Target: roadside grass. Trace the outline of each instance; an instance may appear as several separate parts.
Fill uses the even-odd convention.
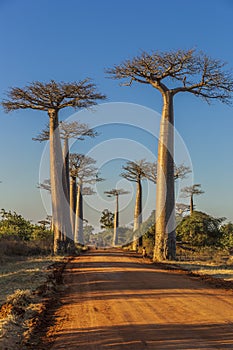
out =
[[[226,281],[233,281],[233,265],[227,265],[220,263],[215,263],[210,261],[202,262],[204,261],[200,261],[196,260],[198,261],[181,261],[175,262],[175,265],[185,270],[196,273],[200,275],[208,275],[215,278],[220,278]],[[166,264],[170,264],[174,265],[174,261],[170,261],[172,262],[166,262]]]
[[[54,273],[55,269],[54,264],[62,266],[67,258],[63,256],[32,256],[28,257],[18,256],[5,256],[0,267],[0,349],[7,349],[22,350],[23,342],[30,338],[31,333],[36,325],[39,315],[43,313],[45,308],[45,299],[53,292],[56,282]]]
[[[220,249],[212,248],[202,248],[198,250],[185,250],[178,248],[178,261],[172,261],[167,263],[174,264],[179,267],[188,271],[202,275],[208,275],[214,278],[220,278],[226,281],[233,281],[233,257],[228,251],[224,251]]]
[[[1,263],[0,270],[0,306],[4,303],[9,295],[13,294],[17,290],[28,290],[32,291],[45,282],[49,274],[49,266],[56,262],[62,261],[65,258],[61,256],[57,256],[29,257],[7,257],[6,261]]]

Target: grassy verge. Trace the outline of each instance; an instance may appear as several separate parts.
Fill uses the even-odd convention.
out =
[[[62,257],[54,257],[50,256],[44,257],[21,257],[16,258],[14,257],[9,257],[1,264],[0,271],[0,288],[1,292],[0,297],[0,349],[24,349],[23,342],[31,337],[30,335],[45,309],[45,301],[49,298],[56,288],[58,281],[61,276],[58,272],[63,270],[68,258]]]

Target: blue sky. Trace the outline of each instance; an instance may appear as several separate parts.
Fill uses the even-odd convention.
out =
[[[228,62],[229,68],[233,69],[233,51],[232,47],[233,25],[233,2],[229,0],[175,0],[146,0],[142,1],[122,0],[115,1],[47,0],[34,1],[26,0],[0,0],[0,22],[1,44],[0,69],[0,89],[1,99],[9,86],[22,86],[34,80],[47,81],[51,79],[66,81],[73,81],[91,77],[97,85],[100,91],[108,96],[107,103],[116,102],[135,103],[160,112],[162,106],[161,95],[152,87],[136,85],[129,87],[120,87],[117,81],[106,79],[104,69],[134,56],[142,50],[162,50],[196,48],[205,52],[211,56]],[[202,184],[205,194],[196,199],[197,208],[216,216],[224,216],[233,221],[233,183],[232,179],[233,169],[233,140],[232,133],[233,127],[232,108],[216,102],[210,106],[201,100],[187,94],[175,96],[175,126],[187,146],[193,165],[194,182]],[[0,181],[0,207],[14,210],[35,221],[44,218],[46,215],[39,192],[36,188],[39,178],[40,163],[44,145],[31,141],[33,137],[43,128],[47,121],[47,114],[33,111],[18,111],[7,115],[0,109]],[[133,139],[136,130],[125,132],[110,125],[104,128],[104,133],[96,143],[119,137]],[[80,152],[95,145],[86,142],[77,146]],[[62,119],[69,117],[71,110],[60,113]],[[114,166],[114,174],[119,174],[120,166]],[[110,171],[106,165],[106,176]],[[81,121],[85,122],[83,114]]]

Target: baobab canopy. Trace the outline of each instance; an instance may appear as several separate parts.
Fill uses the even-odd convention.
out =
[[[198,52],[193,49],[188,50],[181,50],[166,52],[161,52],[157,51],[152,53],[144,52],[130,60],[126,60],[120,64],[105,71],[114,79],[126,79],[126,85],[131,85],[134,81],[146,84],[150,84],[161,92],[169,90],[174,94],[181,92],[188,92],[201,97],[208,101],[212,99],[218,99],[223,102],[230,103],[231,98],[231,94],[233,90],[233,81],[232,74],[228,71],[223,69],[226,64],[219,60],[210,58],[202,52]],[[178,82],[178,86],[170,89],[163,82],[169,79]]]

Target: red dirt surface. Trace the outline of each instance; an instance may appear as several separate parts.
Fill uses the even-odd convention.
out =
[[[52,311],[53,324],[48,325],[46,334],[39,348],[57,350],[61,349],[74,350],[128,350],[157,349],[161,350],[202,349],[233,349],[233,291],[221,288],[217,289],[196,277],[191,277],[182,271],[168,270],[159,265],[153,265],[149,260],[136,257],[134,254],[111,249],[113,250],[92,250],[68,263],[64,272],[64,289],[60,295],[60,305]]]

